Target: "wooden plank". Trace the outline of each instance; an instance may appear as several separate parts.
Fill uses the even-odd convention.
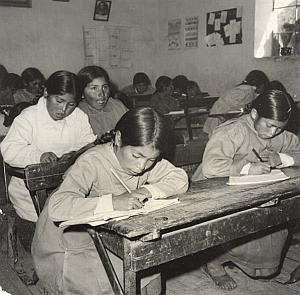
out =
[[[132,263],[131,267],[133,271],[137,271],[161,264],[211,247],[223,244],[228,241],[236,239],[284,223],[300,216],[300,195],[292,199],[283,200],[281,206],[266,208],[254,208],[242,213],[235,213],[231,215],[200,224],[191,225],[187,228],[174,231],[164,234],[161,239],[151,242],[146,242],[136,241],[131,243],[132,250],[131,255]]]
[[[110,222],[102,227],[113,231],[127,238],[131,239],[154,232],[158,230],[162,231],[189,225],[189,224],[202,222],[240,211],[255,207],[275,198],[285,199],[296,195],[300,193],[300,177],[296,177],[285,181],[257,186],[225,186],[226,179],[215,179],[208,181],[199,182],[196,187],[192,187],[186,194],[179,195],[180,203],[142,216],[136,216],[122,221]]]
[[[41,189],[52,188],[56,187],[60,184],[62,180],[62,176],[69,166],[69,162],[65,161],[59,162],[53,162],[40,164],[36,164],[30,165],[25,168],[26,183],[27,187],[30,191],[36,191]]]

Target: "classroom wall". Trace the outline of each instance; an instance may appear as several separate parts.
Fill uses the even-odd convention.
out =
[[[95,0],[71,0],[67,2],[61,2],[49,0],[32,0],[32,8],[6,7],[0,7],[0,35],[1,39],[0,54],[0,63],[4,64],[10,72],[20,73],[27,67],[32,66],[40,68],[46,76],[59,69],[64,69],[76,72],[84,65],[84,55],[82,26],[87,24],[98,25],[129,25],[132,29],[132,67],[128,69],[108,69],[111,77],[118,84],[122,86],[132,81],[133,74],[138,71],[150,70],[150,77],[156,70],[150,57],[157,56],[157,32],[158,24],[152,20],[158,19],[158,7],[157,0],[113,0],[109,22],[93,21]]]
[[[90,24],[97,25],[126,25],[132,27],[132,67],[127,69],[108,69],[112,79],[121,87],[131,82],[135,72],[146,71],[154,84],[157,77],[164,74],[173,77],[178,74],[185,74],[190,78],[198,81],[202,89],[213,95],[219,95],[226,89],[230,88],[243,80],[246,74],[254,68],[264,70],[271,79],[279,79],[284,83],[295,99],[300,100],[300,58],[293,60],[285,60],[268,58],[258,59],[254,58],[254,24],[255,2],[268,0],[191,0],[187,1],[177,0],[112,0],[112,7],[109,22],[92,21],[94,9],[95,0],[71,0],[67,2],[60,2],[49,0],[32,0],[32,8],[0,7],[0,35],[1,39],[0,54],[0,62],[7,66],[9,71],[19,73],[28,66],[38,66],[46,76],[58,69],[64,68],[68,70],[77,72],[84,64],[82,26]],[[243,18],[242,22],[243,36],[243,44],[208,48],[204,43],[203,38],[206,32],[206,13],[212,11],[233,8],[239,5],[243,7]],[[199,15],[199,35],[200,41],[199,48],[195,49],[167,50],[167,23],[169,19]]]
[[[198,81],[202,89],[207,91],[213,95],[220,95],[223,91],[241,82],[249,71],[253,69],[259,69],[265,71],[270,79],[278,79],[285,85],[295,99],[300,100],[300,85],[299,81],[300,73],[300,58],[287,60],[268,58],[258,59],[254,58],[254,30],[255,0],[193,0],[186,1],[178,0],[163,0],[159,2],[159,54],[158,69],[159,73],[174,76],[178,74],[185,74],[190,78]],[[236,45],[230,45],[219,47],[206,47],[203,38],[206,33],[206,13],[209,12],[238,7],[236,6],[243,6],[243,12],[242,27],[243,33],[243,43]],[[199,48],[195,49],[167,50],[167,21],[174,18],[199,15],[199,35],[200,41]],[[272,1],[270,0],[256,0],[257,1]]]

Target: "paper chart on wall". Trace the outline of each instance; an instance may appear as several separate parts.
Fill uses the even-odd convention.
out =
[[[184,35],[184,40],[185,48],[197,48],[198,46],[198,26],[199,20],[198,16],[194,17],[187,17],[185,18]]]
[[[169,50],[180,49],[181,47],[181,29],[182,24],[181,23],[181,19],[175,19],[173,20],[169,20],[168,23],[168,48]]]
[[[123,68],[127,68],[131,66],[131,58],[130,35],[130,27],[120,26],[84,26],[83,29],[84,49],[84,53],[85,65],[97,65],[101,66],[105,68],[112,67]]]

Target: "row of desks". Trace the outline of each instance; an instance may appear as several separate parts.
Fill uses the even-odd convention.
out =
[[[127,220],[112,222],[97,228],[107,248],[124,260],[124,294],[137,294],[138,274],[145,270],[168,262],[227,242],[242,237],[300,218],[300,183],[299,170],[291,169],[287,171],[293,178],[282,182],[252,186],[226,186],[227,178],[220,178],[207,180],[192,184],[188,192],[179,196],[180,203],[164,209],[141,216],[132,217]],[[275,198],[280,199],[276,206],[264,207],[259,206]]]

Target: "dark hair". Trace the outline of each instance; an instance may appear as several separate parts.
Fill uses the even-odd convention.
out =
[[[133,84],[135,85],[141,83],[145,83],[147,85],[151,85],[151,83],[150,79],[147,75],[147,74],[143,72],[139,72],[135,74],[133,78]]]
[[[164,87],[168,87],[172,83],[172,79],[170,77],[166,76],[160,76],[156,81],[155,86],[158,92],[162,92],[164,89]]]
[[[269,80],[267,76],[263,71],[257,70],[253,70],[249,72],[244,80],[241,84],[244,84],[252,86],[258,87],[262,85],[267,85],[269,82]]]
[[[105,69],[101,68],[103,67],[95,66],[86,66],[79,71],[77,75],[78,77],[80,87],[80,91],[81,95],[82,95],[86,86],[95,79],[98,78],[103,78],[108,82],[106,83],[110,84],[109,76]]]
[[[186,93],[187,87],[188,78],[184,75],[177,75],[177,76],[173,78],[173,81],[174,89],[178,90],[182,93]]]
[[[285,128],[286,130],[296,134],[298,134],[300,126],[300,111],[297,106],[291,95],[289,94],[284,86],[281,82],[277,80],[274,80],[269,83],[268,89],[272,90],[273,89],[279,90],[287,94],[288,97],[292,108],[291,114],[289,119],[288,123]]]
[[[200,88],[197,82],[192,80],[188,80],[187,83],[187,88],[191,88],[195,87],[199,89],[200,91]]]
[[[7,69],[1,64],[0,65],[0,79],[3,79],[8,73]]]
[[[283,84],[280,81],[276,80],[272,80],[274,81],[270,81],[268,87],[269,90],[279,90],[284,92],[287,93],[287,91]]]
[[[8,73],[3,82],[4,87],[9,87],[9,88],[17,90],[18,89],[22,89],[24,88],[23,79],[18,74],[12,73]]]
[[[3,124],[6,127],[12,126],[11,125],[16,117],[26,108],[32,105],[30,102],[20,102],[13,106],[9,112],[9,115],[5,117]]]
[[[143,108],[135,108],[125,113],[117,123],[114,131],[104,134],[101,138],[101,143],[107,142],[111,141],[117,131],[120,131],[122,144],[124,146],[145,146],[153,143],[155,148],[162,153],[168,150],[169,146],[169,139],[171,132],[170,126],[168,120],[165,118],[155,110],[149,107],[145,107]]]
[[[0,65],[0,88],[4,87],[3,86],[2,83],[3,85],[3,81],[8,73],[7,69],[1,64]]]
[[[257,96],[257,97],[252,103],[250,107],[256,109],[257,113],[261,117],[278,121],[283,122],[289,119],[292,109],[291,103],[289,98],[287,94],[279,90],[269,90]]]
[[[28,83],[35,80],[40,80],[44,85],[45,79],[45,78],[43,74],[41,73],[39,69],[33,67],[29,67],[24,70],[21,75],[22,78],[25,83]]]
[[[57,71],[52,74],[51,75],[47,80],[45,84],[47,92],[50,95],[58,95],[71,94],[75,96],[76,101],[79,101],[81,98],[79,88],[79,84],[77,76],[74,73],[62,70],[61,71]]]

